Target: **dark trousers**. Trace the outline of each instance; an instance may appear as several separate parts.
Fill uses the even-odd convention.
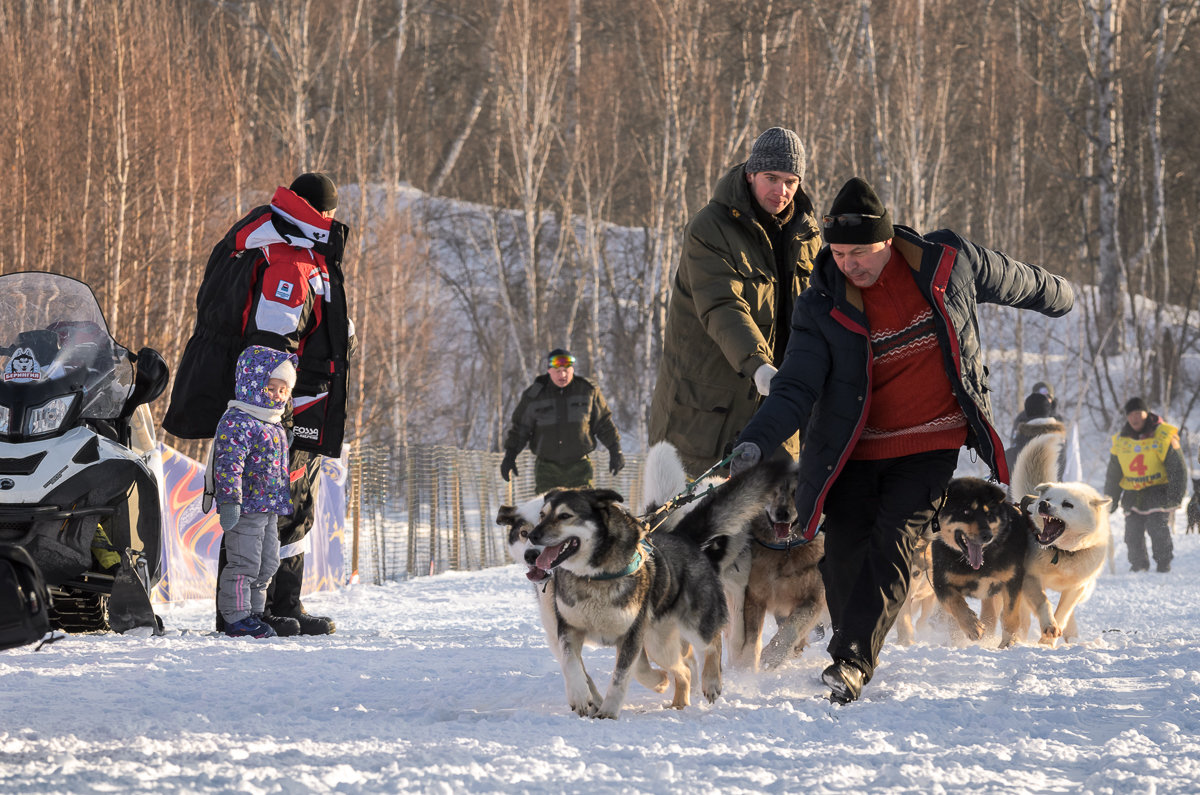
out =
[[[315,503],[319,479],[320,455],[311,452],[292,450],[289,456],[289,467],[291,474],[290,490],[293,514],[278,516],[278,529],[280,548],[279,566],[271,580],[266,596],[266,611],[272,615],[294,617],[302,611],[301,594],[303,584],[304,552],[289,552],[288,546],[300,543],[311,529],[315,520]],[[223,535],[218,560],[218,581],[227,564],[227,555]],[[218,630],[223,629],[223,621],[218,611]]]
[[[820,564],[833,631],[828,650],[832,658],[846,660],[861,668],[869,681],[873,675],[883,643],[907,597],[910,580],[910,566],[916,542],[940,506],[958,460],[958,450],[940,450],[891,459],[848,462],[831,489],[824,504],[825,555]]]
[[[589,458],[585,457],[576,462],[560,463],[541,458],[535,458],[534,473],[536,493],[543,493],[553,488],[584,488],[592,486],[593,469]]]
[[[1173,544],[1169,523],[1172,512],[1156,512],[1144,514],[1127,511],[1125,515],[1125,540],[1129,562],[1134,570],[1145,570],[1149,568],[1149,558],[1147,554],[1146,536],[1149,535],[1152,554],[1158,570],[1168,569],[1173,557]]]

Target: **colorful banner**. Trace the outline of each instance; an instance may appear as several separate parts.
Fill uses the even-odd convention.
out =
[[[215,599],[217,565],[222,533],[215,510],[206,515],[201,508],[204,473],[203,465],[167,446],[161,444],[164,484],[163,494],[162,579],[153,592],[153,601],[166,602],[200,598]],[[307,537],[308,545],[305,556],[304,594],[333,589],[346,583],[344,550],[345,538],[346,476],[345,453],[342,459],[322,458],[314,524]]]

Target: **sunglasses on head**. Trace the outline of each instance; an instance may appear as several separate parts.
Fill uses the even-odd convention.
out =
[[[557,355],[549,359],[549,366],[552,368],[562,368],[573,367],[576,361],[574,356],[568,355]]]
[[[883,216],[870,214],[856,213],[843,213],[845,214],[823,216],[822,221],[823,227],[827,229],[835,226],[853,227],[861,225],[866,220],[878,220]]]

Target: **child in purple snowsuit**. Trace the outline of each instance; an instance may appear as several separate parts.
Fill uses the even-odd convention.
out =
[[[236,366],[235,400],[231,400],[216,429],[210,463],[211,482],[206,492],[212,494],[218,507],[228,564],[218,579],[217,605],[225,622],[225,633],[231,636],[271,637],[277,633],[262,620],[268,585],[279,565],[278,515],[291,514],[288,459],[289,440],[281,421],[296,380],[297,356],[255,344],[241,353]]]

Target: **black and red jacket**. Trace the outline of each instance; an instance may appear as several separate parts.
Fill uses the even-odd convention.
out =
[[[211,438],[229,400],[234,397],[234,374],[237,357],[247,346],[257,344],[297,354],[300,362],[293,398],[293,448],[333,456],[340,456],[346,412],[347,366],[353,343],[340,262],[349,230],[342,222],[325,218],[289,188],[278,187],[270,204],[254,208],[231,228],[212,251],[197,296],[197,322],[176,371],[170,404],[162,424],[165,430],[180,438]]]
[[[766,457],[797,429],[804,431],[796,503],[809,537],[816,532],[826,496],[848,459],[868,417],[872,382],[872,355],[868,325],[859,289],[846,281],[826,245],[817,256],[809,287],[798,299],[792,317],[792,329],[784,362],[772,381],[770,393],[737,440],[756,444]],[[1008,475],[1002,444],[993,426],[986,367],[981,360],[977,311],[978,303],[993,303],[1034,310],[1055,318],[1071,310],[1074,298],[1071,284],[1036,265],[1027,264],[975,244],[946,229],[924,236],[897,224],[893,244],[912,270],[918,287],[932,307],[938,342],[954,394],[969,423],[967,444],[989,463],[994,479],[1007,483]]]

